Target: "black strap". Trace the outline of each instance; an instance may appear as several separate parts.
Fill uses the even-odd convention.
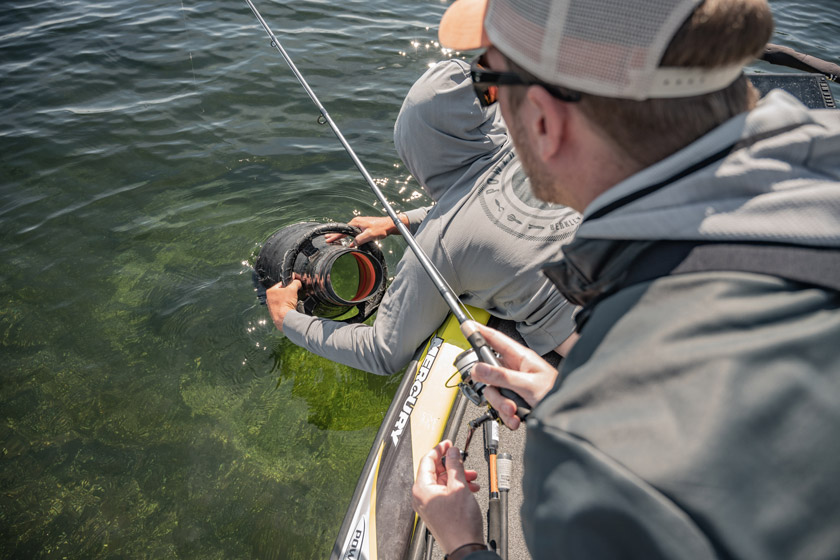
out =
[[[764,243],[737,243],[682,241],[661,241],[653,244],[634,260],[624,276],[607,291],[588,303],[575,317],[578,332],[582,328],[599,302],[625,288],[640,283],[671,275],[715,271],[730,271],[755,273],[769,275],[831,291],[840,292],[840,249]]]
[[[662,276],[707,271],[728,271],[760,273],[840,292],[840,249],[765,243],[728,243],[718,242],[675,241],[656,243],[637,258],[620,284],[620,288],[655,279]]]

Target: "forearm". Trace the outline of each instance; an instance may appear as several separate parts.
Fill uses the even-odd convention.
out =
[[[444,320],[449,310],[445,302],[413,253],[407,252],[395,271],[395,279],[389,287],[379,307],[373,326],[357,324],[353,325],[306,316],[296,312],[289,312],[285,320],[284,331],[292,342],[328,359],[353,367],[378,374],[391,374],[397,372],[409,362],[415,351]],[[426,246],[426,250],[441,264],[441,272],[454,289],[459,289],[449,265],[441,256],[434,254],[435,247]]]
[[[379,375],[389,375],[398,371],[409,362],[417,345],[405,338],[403,343],[386,344],[379,341],[373,326],[361,324],[347,324],[308,316],[295,312],[289,312],[285,318],[284,332],[291,342],[313,353],[330,360],[351,367]]]
[[[428,214],[432,207],[433,206],[428,206],[407,211],[400,214],[400,218],[405,217],[403,221],[412,233],[415,234],[419,226]]]
[[[411,230],[411,217],[406,213],[402,212],[398,212],[397,217],[403,225]],[[398,228],[396,224],[389,218],[391,225],[387,232],[388,235],[392,235],[400,233]]]

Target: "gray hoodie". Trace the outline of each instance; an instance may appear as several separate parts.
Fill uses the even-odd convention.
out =
[[[837,246],[840,242],[840,201],[837,183],[840,179],[840,140],[837,129],[840,124],[840,112],[833,110],[807,111],[797,99],[781,90],[774,90],[754,110],[734,118],[671,157],[637,174],[601,195],[586,209],[578,237],[587,239],[728,240],[782,242],[820,246]],[[659,183],[678,170],[707,157],[732,144],[736,144],[736,150],[717,165],[711,165],[657,192],[655,196],[644,196],[597,219],[587,219],[603,208],[646,185]]]
[[[840,439],[840,296],[836,293],[758,273],[709,271],[663,277],[624,288],[597,303],[563,366],[557,386],[538,404],[528,421],[523,512],[526,539],[534,558],[757,559],[836,558],[840,547]],[[771,92],[755,110],[732,119],[686,148],[616,186],[591,203],[575,240],[565,248],[563,261],[555,266],[561,289],[571,300],[584,305],[612,287],[635,257],[655,240],[708,240],[777,242],[840,249],[840,111],[808,111],[787,93]],[[725,156],[681,178],[669,180],[729,146]]]
[[[571,239],[581,216],[567,207],[545,204],[534,199],[497,107],[481,108],[472,88],[468,64],[458,59],[435,64],[416,82],[407,95],[395,125],[395,145],[407,168],[437,204],[407,213],[418,242],[463,303],[489,311],[493,316],[513,321],[528,345],[540,354],[549,353],[574,331],[573,309],[539,271],[539,264],[562,256],[562,244]],[[378,374],[392,374],[406,365],[416,349],[444,321],[449,309],[411,250],[405,251],[372,325],[349,325],[290,312],[284,320],[284,331],[292,342],[328,359]]]

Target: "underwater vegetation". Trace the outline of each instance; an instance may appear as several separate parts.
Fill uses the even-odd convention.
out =
[[[401,376],[381,377],[331,363],[289,343],[272,325],[266,309],[257,302],[243,255],[278,219],[264,216],[247,227],[222,227],[243,213],[244,199],[234,195],[237,173],[216,170],[217,176],[202,176],[202,201],[171,211],[177,191],[162,183],[153,186],[168,197],[147,197],[133,209],[136,221],[101,227],[68,215],[50,225],[60,240],[42,251],[4,249],[9,257],[0,276],[0,364],[3,387],[0,397],[0,558],[317,558],[329,552],[372,441]]]

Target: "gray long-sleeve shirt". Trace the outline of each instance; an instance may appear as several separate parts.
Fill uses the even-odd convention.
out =
[[[539,264],[562,256],[562,244],[571,239],[581,216],[565,207],[543,203],[534,198],[497,107],[481,108],[472,89],[468,65],[459,59],[436,64],[419,79],[408,94],[395,126],[395,145],[408,169],[437,204],[430,208],[408,213],[417,241],[463,303],[489,311],[493,316],[514,321],[527,344],[541,355],[553,350],[574,331],[572,315],[574,310],[539,271]],[[373,325],[347,324],[308,316],[292,311],[285,316],[284,331],[292,342],[328,359],[378,374],[391,374],[406,366],[417,347],[442,323],[449,309],[414,254],[409,249],[398,264],[393,281],[381,303]]]

